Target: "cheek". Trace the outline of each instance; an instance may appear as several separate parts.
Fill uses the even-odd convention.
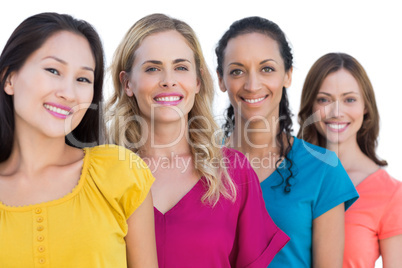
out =
[[[325,107],[323,106],[313,105],[312,111],[312,115],[311,116],[313,120],[312,122],[314,122],[314,125],[319,132],[320,134],[324,135],[325,133],[324,134],[325,128],[326,130],[325,123],[322,121],[326,119]]]
[[[151,93],[153,89],[154,88],[158,86],[159,81],[156,76],[143,76],[140,75],[133,77],[129,83],[129,90],[135,95],[137,99],[145,96]]]
[[[314,104],[312,110],[314,117],[315,121],[319,121],[323,120],[327,117],[326,115],[325,106],[321,106],[316,104]]]
[[[278,74],[274,75],[276,76],[270,76],[266,77],[262,76],[260,78],[261,83],[265,85],[273,94],[276,94],[281,95],[284,85],[284,78]]]
[[[356,107],[358,108],[354,110],[356,111],[353,111],[354,116],[357,120],[361,122],[362,125],[363,122],[365,113],[364,108],[363,106],[359,107]]]
[[[228,96],[232,104],[235,102],[235,97],[236,95],[239,90],[238,88],[239,88],[241,83],[238,81],[226,80],[224,83],[226,89],[228,94]]]
[[[79,95],[79,104],[84,106],[89,107],[89,106],[92,102],[94,97],[94,89],[92,86],[91,88],[87,88],[82,90],[80,90]]]

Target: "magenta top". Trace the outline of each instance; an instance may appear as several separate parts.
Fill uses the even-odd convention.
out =
[[[258,178],[256,174],[243,154],[235,150],[224,148],[225,156],[230,159],[230,165],[229,172],[237,188],[237,198],[234,203],[222,197],[214,207],[201,203],[201,198],[205,192],[204,181],[202,177],[197,183],[174,207],[164,214],[154,208],[155,216],[156,239],[159,267],[163,268],[178,267],[200,267],[204,268],[209,267],[219,268],[229,267],[266,268],[278,251],[289,241],[289,237],[278,228],[272,220],[265,207]]]

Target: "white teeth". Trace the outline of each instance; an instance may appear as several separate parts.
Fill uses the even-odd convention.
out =
[[[70,112],[63,109],[58,108],[53,106],[47,105],[49,104],[44,104],[44,107],[49,110],[63,115],[70,115]]]
[[[255,103],[261,101],[265,99],[265,97],[260,97],[262,98],[254,99],[245,99],[243,100],[249,103]]]
[[[180,97],[178,96],[169,96],[167,97],[162,97],[154,99],[157,101],[176,101],[180,100]]]
[[[335,129],[341,129],[345,128],[347,124],[328,124],[328,127]]]

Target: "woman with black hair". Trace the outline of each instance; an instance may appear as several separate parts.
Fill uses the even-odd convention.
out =
[[[52,13],[43,13],[29,17],[19,25],[8,40],[0,57],[0,261],[1,267],[125,267],[157,267],[152,199],[148,192],[154,179],[146,165],[132,167],[130,161],[138,161],[138,157],[121,147],[104,145],[88,148],[99,144],[103,127],[98,105],[102,98],[104,66],[102,45],[99,36],[90,24],[67,15]]]
[[[291,85],[293,56],[285,36],[281,29],[274,22],[258,17],[248,17],[233,23],[220,40],[216,49],[218,63],[217,70],[221,90],[228,93],[231,104],[227,113],[227,120],[224,126],[227,145],[244,153],[248,158],[259,177],[267,210],[275,222],[292,240],[275,256],[269,267],[341,267],[344,242],[344,212],[358,197],[356,190],[335,154],[322,148],[305,143],[291,135],[292,123],[286,89]]]

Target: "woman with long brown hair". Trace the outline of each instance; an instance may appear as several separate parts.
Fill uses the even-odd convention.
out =
[[[376,103],[373,87],[362,65],[352,56],[342,53],[329,53],[318,59],[311,68],[307,76],[303,87],[299,117],[300,128],[298,136],[306,141],[335,151],[359,193],[360,197],[345,214],[345,247],[343,267],[373,267],[377,258],[382,255],[384,267],[402,267],[402,183],[394,179],[383,169],[387,164],[386,160],[381,160],[376,154],[377,139],[379,132],[379,115]]]

